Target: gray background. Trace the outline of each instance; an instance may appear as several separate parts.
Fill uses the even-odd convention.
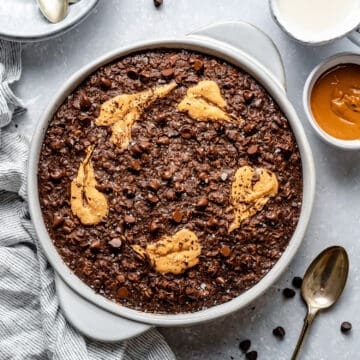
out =
[[[360,316],[358,309],[360,301],[358,267],[360,251],[360,164],[358,152],[344,152],[330,147],[319,140],[310,127],[304,115],[301,101],[302,91],[306,77],[313,67],[329,55],[342,51],[359,51],[349,40],[344,39],[333,44],[316,48],[305,47],[290,40],[272,21],[266,0],[165,0],[162,9],[155,9],[151,0],[102,0],[92,15],[75,29],[55,39],[35,44],[25,44],[23,54],[23,73],[21,81],[15,86],[16,93],[25,100],[28,111],[16,119],[18,130],[30,137],[42,111],[64,80],[88,62],[110,50],[138,40],[182,35],[204,25],[225,20],[236,19],[248,21],[258,26],[271,36],[279,48],[285,64],[289,97],[295,106],[303,123],[314,153],[317,173],[317,191],[312,219],[302,246],[287,272],[282,277],[263,297],[244,310],[225,319],[199,326],[161,330],[180,360],[203,359],[243,359],[237,345],[241,339],[250,338],[261,359],[289,359],[305,315],[305,309],[298,295],[295,299],[284,300],[279,289],[289,285],[294,275],[302,275],[312,258],[321,250],[329,245],[338,244],[344,245],[350,254],[351,269],[347,287],[339,303],[331,310],[320,315],[316,321],[303,351],[302,359],[359,359],[356,338]],[[272,336],[272,328],[280,324],[286,328],[286,338],[280,342]],[[354,328],[351,335],[345,336],[339,330],[342,320],[352,321]]]

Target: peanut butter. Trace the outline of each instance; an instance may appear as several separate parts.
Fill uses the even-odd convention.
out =
[[[271,197],[277,194],[278,190],[278,182],[275,174],[268,170],[260,168],[254,169],[249,166],[243,166],[236,171],[232,186],[230,198],[231,205],[228,210],[233,210],[235,218],[228,230],[229,233],[238,228],[243,220],[252,216],[262,209],[269,199]],[[253,184],[254,177],[258,180]]]
[[[77,176],[71,183],[71,200],[70,198],[72,212],[78,217],[82,224],[87,225],[96,225],[108,214],[108,205],[106,196],[96,189],[97,182],[95,178],[94,171],[91,161],[91,156],[94,148],[90,145],[87,149],[87,154],[84,160],[80,165]]]
[[[336,138],[344,140],[353,140],[360,139],[360,66],[353,64],[345,64],[333,68],[328,71],[318,79],[313,88],[311,95],[311,109],[314,117],[319,126],[327,133]]]
[[[188,89],[185,98],[179,103],[177,108],[181,112],[187,112],[191,118],[200,121],[207,121],[222,120],[230,122],[238,122],[243,120],[239,119],[225,111],[226,103],[221,94],[219,87],[214,81],[205,80],[200,82],[196,85]]]
[[[96,125],[101,126],[112,126],[112,134],[110,140],[119,147],[124,149],[128,147],[131,139],[131,129],[138,120],[146,108],[148,108],[154,101],[167,95],[178,85],[175,82],[133,94],[125,94],[119,95],[105,102],[101,106],[99,117],[95,121]]]
[[[155,243],[148,244],[145,249],[137,245],[132,246],[133,250],[143,257],[147,257],[149,260],[153,268],[159,273],[166,273],[181,274],[186,270],[196,265],[199,261],[199,256],[201,252],[201,246],[195,233],[187,229],[183,229],[171,236],[165,236]]]

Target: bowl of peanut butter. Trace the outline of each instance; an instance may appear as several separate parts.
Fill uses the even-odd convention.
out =
[[[307,80],[304,88],[303,99],[304,108],[310,123],[316,132],[325,142],[343,149],[360,149],[360,55],[351,53],[342,53],[331,57],[320,64],[311,72]]]

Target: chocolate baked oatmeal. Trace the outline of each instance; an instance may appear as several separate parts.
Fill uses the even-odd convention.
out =
[[[102,67],[86,79],[60,106],[50,123],[42,146],[38,171],[40,202],[45,223],[51,238],[64,261],[79,278],[100,294],[125,306],[146,312],[165,313],[193,312],[229,301],[253,286],[271,269],[285,250],[298,222],[302,198],[302,172],[300,155],[288,121],[270,95],[247,73],[221,60],[195,52],[181,50],[155,50],[130,55]]]

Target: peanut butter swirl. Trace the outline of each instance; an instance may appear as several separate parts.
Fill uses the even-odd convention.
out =
[[[166,273],[181,274],[186,270],[196,265],[199,261],[199,256],[201,252],[201,246],[195,233],[187,229],[183,229],[171,236],[165,236],[158,241],[147,245],[145,249],[137,245],[132,246],[133,250],[142,256],[148,258],[153,268],[159,273]]]
[[[96,189],[97,182],[95,178],[94,171],[91,161],[91,156],[95,147],[89,146],[87,149],[87,154],[84,160],[80,165],[77,176],[71,183],[71,211],[78,217],[82,224],[87,225],[97,225],[108,213],[108,204],[106,196]]]
[[[110,140],[119,147],[125,149],[128,147],[131,139],[131,129],[141,116],[145,109],[149,107],[153,102],[160,98],[164,97],[170,93],[177,85],[175,82],[161,86],[155,87],[155,88],[132,94],[125,94],[119,95],[105,102],[101,106],[99,117],[95,121],[96,125],[101,126],[112,126],[112,134]]]
[[[277,194],[278,190],[278,182],[275,174],[268,170],[261,168],[254,169],[249,166],[243,166],[236,171],[232,186],[230,199],[231,205],[228,210],[233,210],[235,218],[228,230],[229,233],[238,228],[243,220],[255,215],[259,211],[261,210],[271,197]],[[257,178],[255,184],[252,180]]]
[[[178,105],[178,110],[181,112],[187,112],[191,118],[200,121],[209,121],[222,120],[230,122],[242,122],[242,118],[237,118],[231,114],[229,114],[225,111],[226,103],[221,94],[219,87],[214,81],[205,80],[198,83],[198,84],[188,89],[185,97]]]

